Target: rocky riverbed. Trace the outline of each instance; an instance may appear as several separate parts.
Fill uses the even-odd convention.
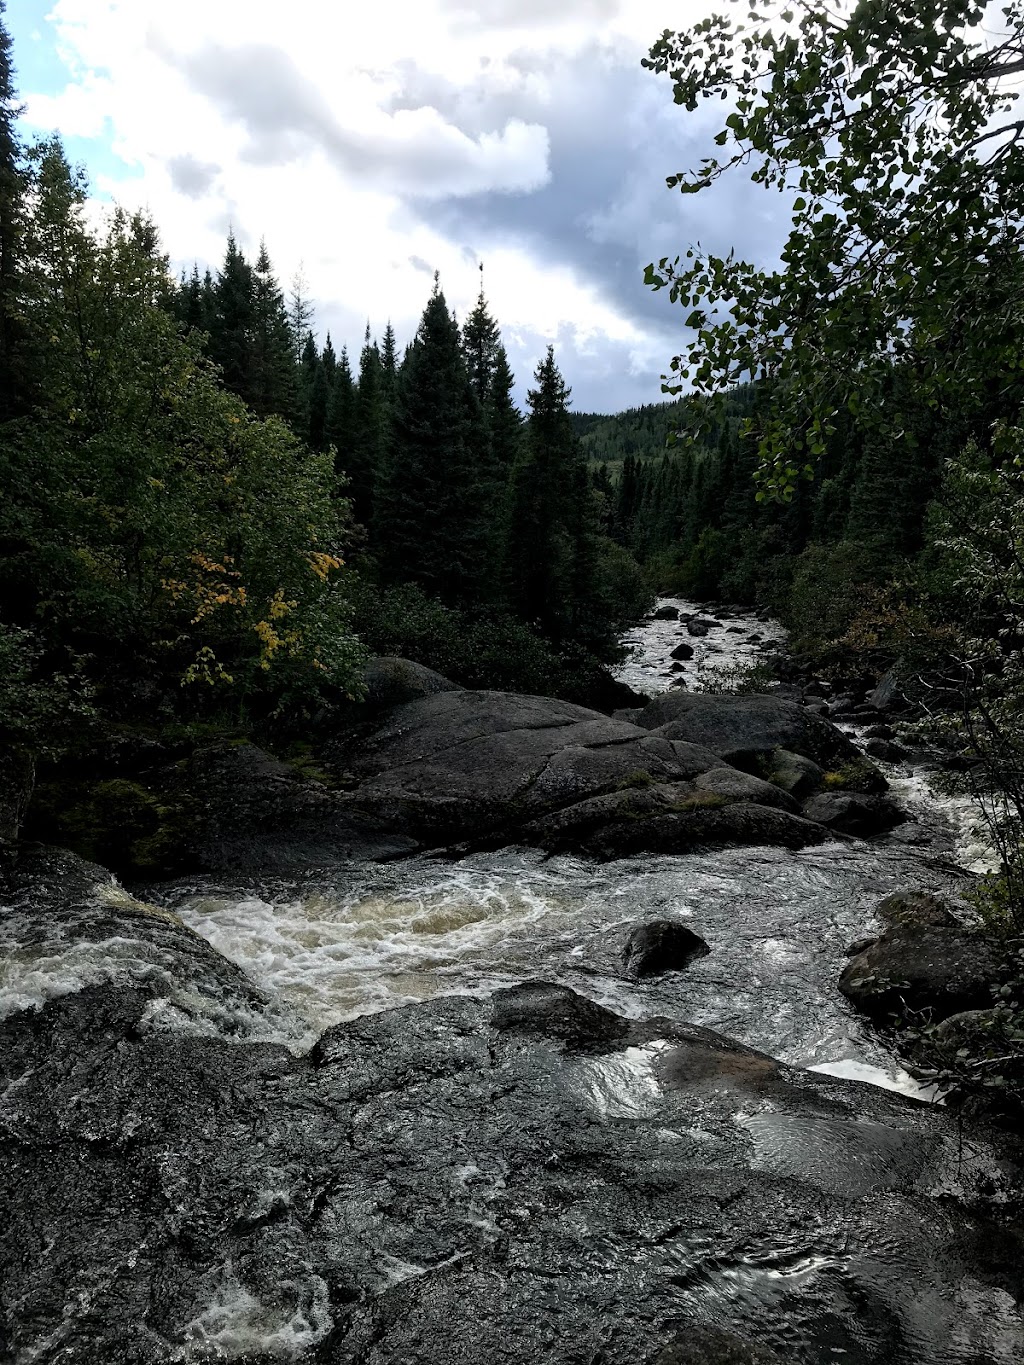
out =
[[[0,1252],[0,1356],[16,1362],[304,1361],[329,1363],[554,1361],[673,1365],[844,1360],[852,1365],[1010,1365],[1024,1354],[1020,1145],[1013,1136],[921,1101],[896,1059],[837,987],[851,941],[885,930],[906,947],[904,909],[875,909],[897,890],[934,893],[955,905],[964,880],[940,813],[888,811],[885,773],[824,715],[786,698],[704,700],[676,687],[667,658],[652,703],[607,718],[563,703],[465,692],[384,661],[376,706],[332,737],[312,782],[244,745],[217,748],[177,765],[161,800],[191,800],[197,873],[124,893],[100,867],[31,846],[7,852],[0,929],[0,1197],[10,1213]],[[688,604],[665,603],[650,632],[677,641]],[[924,900],[925,933],[948,932]]]

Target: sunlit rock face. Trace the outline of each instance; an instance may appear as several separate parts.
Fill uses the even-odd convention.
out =
[[[705,1029],[668,1018],[629,1019],[563,985],[528,980],[479,998],[449,996],[336,1024],[305,1053],[268,1041],[273,1002],[174,916],[123,896],[93,867],[45,857],[9,887],[7,962],[41,971],[51,986],[10,998],[0,1030],[0,1196],[6,1217],[0,1255],[2,1357],[17,1362],[310,1361],[333,1365],[528,1361],[717,1362],[727,1346],[739,1360],[911,1365],[1017,1363],[1021,1357],[1021,1231],[1007,1212],[1022,1189],[1004,1138],[977,1128],[965,1139],[953,1115],[871,1087],[794,1069]],[[122,944],[105,969],[75,953]]]

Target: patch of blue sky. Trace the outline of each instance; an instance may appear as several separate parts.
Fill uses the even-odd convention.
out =
[[[68,160],[73,164],[84,166],[88,176],[92,197],[100,201],[117,199],[116,188],[112,195],[107,187],[111,181],[115,184],[143,176],[143,168],[140,164],[124,161],[113,148],[113,137],[108,125],[101,137],[61,136]]]
[[[13,43],[13,56],[16,86],[19,91],[53,95],[64,89],[68,76],[67,68],[57,49],[54,25],[46,19],[53,7],[53,0],[16,0],[16,3],[7,5],[4,21]]]
[[[53,0],[18,0],[16,5],[8,4],[4,19],[13,43],[16,89],[23,94],[57,95],[66,88],[71,74],[58,51],[54,26],[47,18],[53,6]],[[19,121],[19,129],[26,142],[56,132],[60,134],[69,160],[86,168],[94,197],[100,200],[113,198],[102,182],[122,182],[142,175],[142,167],[123,160],[114,149],[114,135],[109,123],[99,136],[89,138],[77,135],[66,135],[58,128],[44,127],[24,116]]]

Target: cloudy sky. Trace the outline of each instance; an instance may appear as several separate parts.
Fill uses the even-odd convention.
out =
[[[668,82],[640,69],[640,58],[665,27],[681,27],[705,11],[702,0],[319,0],[8,0],[6,22],[11,32],[26,135],[59,129],[72,158],[85,163],[97,198],[150,209],[175,266],[218,266],[229,225],[247,252],[264,236],[279,276],[286,284],[301,267],[316,307],[316,330],[357,351],[367,319],[378,334],[390,317],[402,345],[410,338],[438,268],[447,299],[462,317],[476,296],[481,259],[491,308],[500,322],[522,393],[546,345],[552,341],[578,410],[612,411],[661,398],[660,375],[679,346],[682,312],[642,287],[643,265],[697,241],[761,258],[773,254],[779,237],[778,204],[763,192],[739,185],[685,199],[665,188],[663,178],[700,160],[721,117],[721,107],[691,116],[673,106]]]

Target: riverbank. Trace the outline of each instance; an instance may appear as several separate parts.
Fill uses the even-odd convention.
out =
[[[316,777],[239,746],[219,747],[184,772],[202,817],[196,849],[208,871],[122,891],[101,868],[27,847],[6,863],[0,985],[0,1183],[13,1221],[1,1255],[4,1349],[20,1362],[287,1360],[323,1365],[579,1360],[580,1343],[610,1365],[663,1365],[684,1338],[694,1365],[783,1360],[815,1365],[838,1349],[851,1365],[1016,1363],[1024,1345],[1017,1249],[1024,1241],[1019,1142],[1000,1130],[922,1102],[888,1043],[837,988],[852,946],[891,923],[876,916],[881,900],[908,889],[955,902],[965,874],[939,852],[891,833],[853,838],[796,813],[819,793],[793,795],[749,768],[782,774],[779,753],[802,759],[787,781],[852,767],[851,741],[818,715],[783,699],[701,701],[676,688],[658,695],[644,725],[548,701],[468,693],[421,678],[428,695],[388,702],[319,755]],[[565,841],[570,814],[577,832],[627,830],[639,850],[611,858],[549,845],[545,830]],[[819,832],[794,846],[736,839],[753,809]],[[868,761],[855,774],[878,785]]]

